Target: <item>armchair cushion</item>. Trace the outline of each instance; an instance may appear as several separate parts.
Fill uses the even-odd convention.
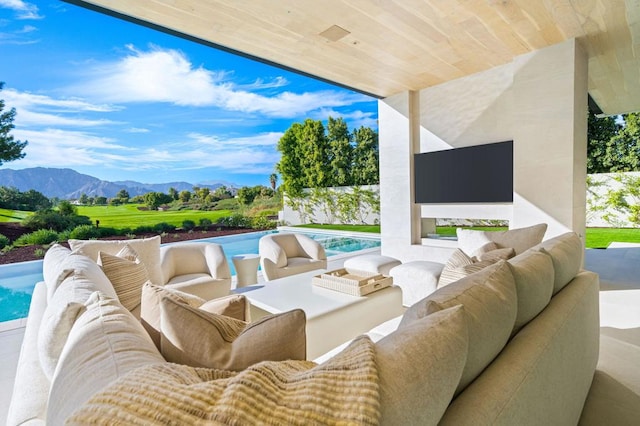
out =
[[[259,242],[259,250],[263,274],[267,280],[284,277],[316,269],[326,268],[326,254],[322,245],[305,235],[293,233],[280,233],[267,235],[261,238]]]

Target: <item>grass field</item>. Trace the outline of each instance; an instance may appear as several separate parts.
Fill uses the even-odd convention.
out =
[[[640,243],[640,229],[630,228],[587,228],[586,233],[586,248],[605,248],[612,242],[629,242]],[[379,233],[381,228],[376,225],[305,225],[301,227],[351,231],[355,231]],[[456,227],[438,227],[437,232],[442,235],[456,235]],[[479,227],[473,229],[492,231],[507,229],[507,228]]]
[[[96,219],[100,221],[100,226],[110,227],[118,229],[129,228],[135,228],[139,226],[151,226],[158,223],[165,222],[180,227],[184,220],[193,220],[197,225],[200,218],[206,218],[215,223],[222,217],[230,216],[234,213],[228,210],[210,211],[182,210],[183,211],[145,211],[136,209],[141,205],[133,204],[115,206],[78,206],[78,214],[87,216],[95,223]]]
[[[31,212],[20,211],[16,210],[9,210],[0,208],[0,222],[19,222],[31,213]]]

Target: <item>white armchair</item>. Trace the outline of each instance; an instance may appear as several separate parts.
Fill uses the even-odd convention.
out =
[[[262,270],[266,281],[267,281],[317,269],[325,269],[327,266],[326,254],[324,248],[317,242],[305,235],[293,233],[280,233],[267,235],[261,238],[259,242],[259,252],[261,259]]]
[[[228,263],[222,247],[214,243],[176,243],[160,247],[160,258],[163,277],[163,284],[167,287],[193,294],[207,300],[229,295],[231,287],[231,275]]]

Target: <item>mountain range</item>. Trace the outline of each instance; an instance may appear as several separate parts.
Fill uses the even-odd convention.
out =
[[[223,185],[230,189],[236,189],[236,185],[226,182],[209,182],[195,185],[187,182],[174,182],[151,184],[132,181],[119,181],[113,182],[101,180],[95,177],[77,172],[71,169],[49,168],[38,167],[18,170],[10,169],[0,169],[0,186],[14,187],[23,192],[33,189],[50,198],[56,197],[62,199],[78,199],[83,193],[90,197],[103,196],[108,198],[113,197],[121,190],[125,189],[131,197],[151,192],[160,192],[167,193],[172,186],[178,191],[187,190],[191,191],[194,186],[205,187],[214,190]]]

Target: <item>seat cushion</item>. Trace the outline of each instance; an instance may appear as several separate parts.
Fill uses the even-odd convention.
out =
[[[194,366],[239,371],[259,362],[268,360],[275,361],[293,359],[302,360],[306,359],[306,319],[304,311],[299,309],[279,314],[267,316],[253,323],[249,323],[232,318],[202,310],[165,296],[161,301],[161,352],[167,361]]]
[[[380,274],[389,275],[389,273],[392,268],[401,264],[399,260],[392,257],[373,254],[367,254],[350,258],[344,261],[344,267],[347,269],[351,269],[360,271],[380,273]]]

